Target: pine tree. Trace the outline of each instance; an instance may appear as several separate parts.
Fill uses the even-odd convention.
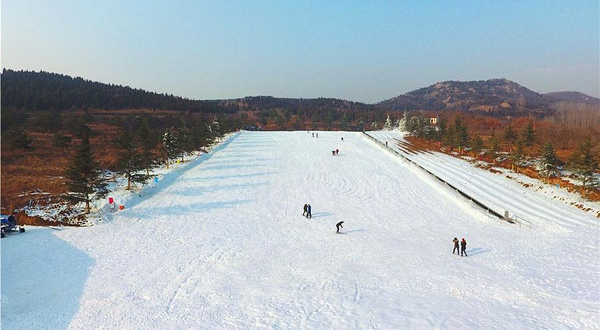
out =
[[[178,153],[180,154],[182,163],[184,160],[184,156],[186,152],[190,152],[194,150],[194,147],[192,142],[191,131],[186,127],[188,126],[184,125],[176,131],[176,137],[178,148]]]
[[[29,115],[23,112],[24,111],[19,111],[12,107],[6,107],[4,103],[4,99],[6,98],[6,94],[4,92],[2,105],[2,109],[0,113],[1,118],[0,123],[1,129],[3,133],[10,128],[14,126],[23,127],[27,121]],[[6,84],[2,84],[3,88]]]
[[[455,143],[455,134],[454,127],[452,126],[450,126],[445,129],[445,133],[442,138],[442,141],[444,144],[452,149],[454,147]]]
[[[569,161],[569,168],[581,178],[583,187],[585,192],[588,187],[594,187],[598,186],[598,181],[595,176],[594,173],[598,171],[599,167],[598,160],[598,153],[594,150],[595,146],[588,137],[585,141],[580,144],[575,152],[571,157]]]
[[[36,115],[33,121],[33,125],[39,130],[43,132],[57,132],[62,129],[63,124],[61,114],[56,111],[42,111]]]
[[[430,125],[426,125],[424,129],[424,133],[423,135],[425,139],[429,142],[436,139],[437,135],[436,129],[435,127]]]
[[[473,152],[477,154],[480,152],[483,147],[483,142],[479,134],[476,134],[474,138],[473,137],[472,148]]]
[[[517,137],[516,133],[512,127],[512,126],[510,123],[505,130],[504,133],[504,138],[510,145],[514,144],[515,141]]]
[[[446,119],[441,117],[438,123],[437,136],[437,141],[444,141],[445,135],[447,131],[447,128]]]
[[[541,160],[540,165],[541,169],[540,173],[545,174],[547,178],[553,177],[559,175],[559,167],[563,164],[557,157],[551,143],[547,142],[542,148],[541,153]]]
[[[71,132],[74,136],[79,138],[83,138],[84,135],[91,135],[91,130],[89,126],[87,126],[85,117],[83,116],[79,116],[71,127]]]
[[[392,122],[389,115],[388,115],[385,122],[384,127],[383,129],[387,131],[392,130]]]
[[[499,142],[497,137],[496,136],[495,131],[492,131],[492,133],[490,139],[490,147],[489,154],[492,161],[495,165],[496,159],[498,157],[499,147]]]
[[[181,149],[180,144],[178,140],[177,131],[174,127],[172,127],[164,132],[162,139],[163,151],[164,152],[167,168],[169,167],[169,160],[174,157],[178,156]]]
[[[456,116],[454,122],[454,130],[456,147],[458,147],[461,151],[464,147],[468,146],[469,141],[469,137],[467,127],[463,125],[461,120],[459,116]]]
[[[286,123],[285,118],[281,115],[277,115],[276,118],[276,122],[279,129],[283,129],[284,124]]]
[[[8,150],[26,149],[30,149],[32,141],[28,136],[25,131],[17,126],[12,126],[2,134],[2,147]]]
[[[53,146],[61,148],[67,148],[71,142],[71,137],[62,134],[58,132],[53,133],[53,138],[52,142]]]
[[[117,149],[117,163],[116,170],[127,178],[127,185],[126,190],[131,190],[131,183],[141,183],[147,180],[148,176],[139,172],[146,169],[141,154],[138,149],[138,144],[133,134],[131,134],[128,130],[124,130],[116,140],[114,145]]]
[[[511,154],[511,159],[514,167],[516,168],[516,172],[519,173],[519,168],[521,165],[524,157],[523,154],[523,141],[519,139],[516,144],[516,147],[512,155]]]
[[[521,137],[525,146],[529,147],[533,146],[533,145],[535,141],[535,136],[536,132],[532,121],[529,121],[522,132]]]
[[[141,149],[140,155],[141,159],[142,165],[146,170],[146,174],[149,178],[150,174],[150,170],[154,165],[156,161],[156,158],[153,151],[155,144],[155,140],[151,130],[150,129],[147,118],[144,118],[137,132],[137,136]]]
[[[92,198],[102,198],[108,194],[107,185],[97,163],[95,162],[94,157],[89,141],[89,137],[86,133],[82,138],[80,145],[74,154],[66,171],[66,183],[70,193],[65,194],[64,198],[68,201],[75,204],[81,202],[85,203],[85,214],[90,214],[90,203]]]
[[[211,124],[211,130],[214,138],[220,138],[224,135],[223,134],[221,130],[221,126],[216,116],[215,116],[213,121]]]
[[[403,132],[407,132],[408,130],[407,123],[408,125],[408,113],[405,109],[403,117],[399,120],[398,125],[398,129]]]

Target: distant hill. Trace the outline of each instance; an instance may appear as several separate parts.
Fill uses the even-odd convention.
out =
[[[549,96],[555,99],[563,101],[580,102],[592,104],[600,104],[600,99],[578,92],[572,91],[564,91],[560,92],[554,92],[543,94]]]
[[[301,109],[310,110],[355,110],[359,111],[370,110],[374,110],[374,106],[368,104],[332,98],[279,98],[271,96],[251,96],[242,98],[227,100],[220,100],[208,101],[223,105],[235,104],[240,110],[251,111],[288,110],[294,113]]]
[[[506,79],[490,79],[492,80],[463,82],[459,81],[450,81],[442,82],[407,93],[376,104],[379,108],[394,110],[433,110],[437,111],[456,110],[497,115],[515,115],[532,114],[546,115],[552,113],[550,106],[554,102],[554,98],[537,93]]]
[[[64,110],[89,108],[104,109],[151,109],[199,112],[236,113],[239,109],[232,105],[224,105],[219,103],[196,100],[170,95],[150,92],[125,86],[101,83],[88,80],[79,77],[75,78],[65,75],[40,71],[18,71],[3,69],[1,76],[2,108],[11,107],[30,111],[47,110]]]
[[[52,110],[64,110],[89,108],[102,109],[149,109],[221,113],[233,113],[243,110],[255,111],[288,110],[294,113],[301,109],[313,112],[317,112],[321,110],[373,110],[375,106],[362,103],[330,98],[316,98],[312,99],[294,98],[279,98],[268,96],[257,96],[226,100],[194,100],[172,95],[150,92],[125,86],[101,83],[88,80],[78,77],[74,78],[66,75],[46,72],[20,71],[4,69],[1,75],[2,101],[2,107],[9,107],[31,111]]]

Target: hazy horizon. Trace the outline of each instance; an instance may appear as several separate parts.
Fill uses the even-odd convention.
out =
[[[512,1],[497,3],[418,3],[354,2],[342,5],[328,1],[293,3],[266,2],[255,3],[182,1],[175,3],[140,1],[71,2],[62,0],[53,2],[8,0],[2,2],[2,67],[15,70],[42,70],[195,99],[229,99],[262,95],[299,98],[329,97],[367,103],[375,103],[442,81],[454,80],[467,81],[503,78],[514,81],[536,92],[576,91],[600,98],[599,6],[597,1],[548,1],[543,4]]]

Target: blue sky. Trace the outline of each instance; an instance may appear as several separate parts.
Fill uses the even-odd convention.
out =
[[[270,95],[282,97],[333,97],[370,103],[380,101],[439,81],[507,78],[538,92],[574,90],[599,97],[600,11],[598,1],[333,1],[126,1],[2,0],[2,27],[1,64],[5,68],[49,71],[199,99],[233,98],[254,95]]]

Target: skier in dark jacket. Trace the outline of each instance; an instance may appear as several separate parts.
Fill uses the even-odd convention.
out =
[[[344,221],[342,221],[336,224],[336,226],[337,231],[335,232],[338,234],[340,234],[339,230],[341,230],[339,229],[344,227],[342,225]]]
[[[307,218],[312,218],[312,215],[311,206],[312,205],[308,204],[307,209]]]
[[[466,249],[467,243],[465,239],[463,237],[460,243],[461,247],[461,258],[463,255],[464,252],[464,256],[467,256]]]
[[[459,240],[455,237],[452,241],[454,244],[453,252],[452,252],[454,255],[455,251],[458,257],[459,253]]]
[[[307,217],[308,211],[308,205],[306,204],[304,204],[303,209],[303,216]]]

